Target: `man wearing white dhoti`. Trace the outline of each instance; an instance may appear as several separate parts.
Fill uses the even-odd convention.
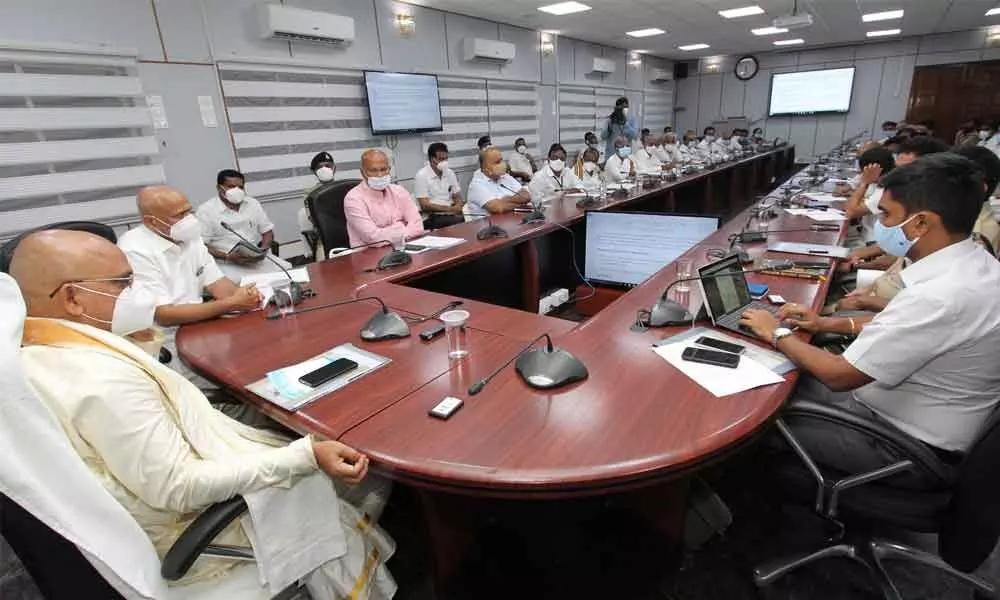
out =
[[[299,579],[304,580],[314,598],[391,598],[396,587],[383,565],[395,549],[392,542],[363,512],[338,498],[331,476],[353,485],[366,476],[368,457],[340,443],[303,438],[293,441],[242,425],[213,409],[200,391],[184,377],[163,366],[124,336],[152,323],[143,322],[148,313],[131,287],[132,269],[119,248],[97,236],[75,231],[44,231],[28,237],[19,244],[11,269],[28,306],[21,354],[24,371],[35,390],[57,418],[75,450],[108,491],[136,519],[161,557],[198,513],[213,504],[240,495],[247,500],[249,518],[233,523],[216,539],[222,544],[253,546],[263,582],[258,598],[266,598]],[[203,558],[176,585],[211,585],[212,578],[225,577],[236,565],[223,559]]]

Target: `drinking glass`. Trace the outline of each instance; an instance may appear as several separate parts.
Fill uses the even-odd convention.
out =
[[[461,359],[469,355],[469,350],[467,336],[467,329],[466,325],[470,315],[468,311],[464,310],[453,310],[442,313],[439,318],[445,325],[448,344],[448,357],[452,359]]]
[[[693,267],[693,261],[689,258],[680,258],[676,260],[677,270],[677,279],[684,279],[692,277]],[[690,292],[690,282],[682,281],[677,284],[676,289],[680,292]]]

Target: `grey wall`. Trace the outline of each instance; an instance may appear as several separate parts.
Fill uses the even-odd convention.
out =
[[[277,68],[297,65],[340,70],[370,68],[431,73],[450,76],[530,83],[537,85],[538,146],[544,148],[558,139],[559,88],[564,84],[617,90],[629,97],[640,121],[647,98],[658,107],[655,120],[663,123],[666,103],[673,101],[673,83],[650,83],[648,75],[652,68],[672,68],[672,62],[643,56],[639,65],[629,65],[626,51],[559,37],[554,54],[543,55],[539,32],[388,0],[284,0],[284,4],[354,17],[357,41],[343,48],[303,43],[259,39],[255,9],[260,0],[66,0],[0,0],[0,39],[15,46],[38,47],[72,45],[136,49],[140,60],[144,89],[163,96],[170,129],[157,132],[167,179],[187,193],[196,204],[213,193],[214,181],[211,175],[219,166],[231,166],[236,159],[216,63],[252,63]],[[515,44],[518,58],[506,65],[466,62],[461,57],[462,39],[469,36],[501,40]],[[423,162],[424,137],[400,136],[396,150],[397,176],[405,182]],[[278,226],[277,238],[285,243],[299,239],[294,215],[301,201],[288,199],[268,203],[267,208]],[[220,122],[217,128],[204,128],[197,110],[197,95],[212,95]],[[394,12],[407,11],[415,17],[416,29],[412,36],[402,37],[394,27]],[[590,73],[593,57],[611,58],[617,63],[615,73],[603,77]],[[576,147],[581,140],[567,140]]]
[[[750,82],[741,82],[732,73],[734,57],[724,57],[717,73],[705,72],[709,60],[702,60],[689,78],[677,82],[676,99],[676,127],[681,130],[694,129],[699,132],[707,125],[733,117],[745,117],[765,129],[767,138],[780,137],[797,145],[797,156],[805,157],[824,152],[842,140],[863,130],[876,131],[883,120],[902,120],[906,113],[913,73],[916,66],[1000,59],[1000,48],[989,46],[985,29],[902,39],[897,41],[796,52],[778,52],[759,55],[761,70]],[[851,111],[845,115],[766,119],[771,74],[855,65],[856,71]]]

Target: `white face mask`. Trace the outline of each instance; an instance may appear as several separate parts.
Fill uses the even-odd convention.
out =
[[[330,167],[323,166],[317,169],[315,173],[317,178],[321,182],[329,182],[333,180],[335,174],[334,170]]]
[[[979,139],[982,141],[986,141],[989,137],[989,131],[987,130],[980,130],[978,136],[979,134]]]
[[[437,168],[440,172],[444,173],[443,172],[448,169],[448,162],[446,159],[445,161],[441,161],[437,163]]]
[[[527,153],[527,147],[523,145],[520,145],[515,148],[518,153],[523,155]]]
[[[589,174],[593,174],[597,169],[597,164],[593,162],[584,162],[583,167],[584,171]]]
[[[553,159],[549,161],[549,165],[552,170],[557,173],[561,172],[565,166],[565,161],[560,159]]]
[[[238,187],[230,188],[224,191],[224,195],[227,201],[233,204],[241,204],[244,200],[246,195],[244,190]]]
[[[116,296],[112,294],[88,288],[80,284],[70,284],[77,289],[102,296],[116,298],[111,321],[105,320],[90,316],[84,313],[83,317],[92,321],[106,325],[110,325],[111,332],[120,336],[124,336],[139,331],[147,329],[153,326],[156,307],[154,300],[132,285]]]
[[[378,191],[381,191],[387,188],[391,183],[391,175],[385,175],[378,177],[368,177],[367,180],[369,187]]]
[[[707,134],[706,136],[705,134],[705,140],[710,143],[714,141],[715,140],[715,136],[711,134]]]
[[[200,224],[196,217],[192,214],[188,214],[179,221],[171,226],[167,235],[174,242],[180,244],[190,243],[200,238],[201,232]],[[157,218],[158,221],[165,224],[162,220]]]
[[[623,107],[622,112],[623,116],[626,117],[628,116],[629,112],[629,108],[627,107]]]

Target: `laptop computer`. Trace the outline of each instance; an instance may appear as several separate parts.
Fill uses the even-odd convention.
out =
[[[714,326],[748,336],[755,337],[751,330],[740,325],[741,316],[747,309],[761,309],[776,315],[777,307],[752,299],[742,266],[738,255],[733,255],[698,269],[699,282],[706,311]]]

